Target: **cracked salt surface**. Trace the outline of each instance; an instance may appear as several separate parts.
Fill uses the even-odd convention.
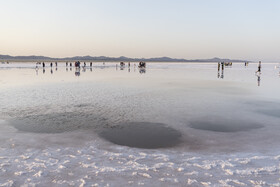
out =
[[[81,72],[80,77],[60,66],[52,75],[47,68],[44,75],[40,69],[37,76],[35,70],[30,68],[33,64],[28,64],[26,68],[18,69],[0,69],[1,76],[0,107],[0,186],[52,186],[56,185],[69,186],[139,186],[143,185],[154,186],[264,186],[280,186],[280,156],[279,119],[276,112],[280,110],[279,88],[275,86],[280,80],[278,76],[273,76],[272,64],[263,64],[262,87],[258,87],[254,74],[255,68],[254,63],[244,70],[242,64],[234,64],[233,68],[225,70],[225,80],[216,79],[216,64],[149,64],[145,74],[139,74],[137,69],[118,71],[111,65],[107,69],[96,68],[91,71]],[[155,147],[147,147],[152,140]],[[163,137],[167,137],[162,142],[158,141]]]

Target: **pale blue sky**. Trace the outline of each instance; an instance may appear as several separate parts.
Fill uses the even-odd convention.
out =
[[[165,56],[190,59],[216,57],[270,61],[280,61],[280,0],[274,0],[0,0],[0,54],[19,55],[43,55],[55,57],[61,57],[81,55],[104,56],[152,57]]]

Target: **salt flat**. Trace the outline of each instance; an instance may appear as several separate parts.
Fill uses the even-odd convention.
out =
[[[35,63],[13,63],[0,65],[0,186],[39,185],[47,186],[60,184],[66,186],[129,186],[143,185],[182,186],[190,185],[199,186],[250,186],[254,185],[267,186],[280,186],[280,97],[280,81],[278,64],[262,63],[262,74],[255,74],[258,65],[251,62],[247,68],[241,63],[237,63],[230,67],[226,67],[223,73],[217,71],[217,63],[149,63],[145,71],[137,69],[132,62],[131,68],[126,67],[122,69],[114,63],[94,63],[93,68],[87,67],[79,70],[67,68],[63,62],[56,67],[35,70]]]

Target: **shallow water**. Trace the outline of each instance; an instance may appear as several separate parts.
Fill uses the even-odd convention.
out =
[[[95,63],[93,68],[70,69],[61,64],[56,68],[36,69],[33,63],[13,63],[8,65],[0,63],[0,161],[0,184],[9,186],[22,184],[55,185],[111,185],[115,186],[156,185],[172,186],[201,185],[263,185],[279,185],[280,167],[280,128],[279,124],[280,98],[280,81],[278,64],[263,64],[262,74],[255,74],[258,65],[252,63],[247,67],[238,63],[218,73],[216,63],[149,63],[145,71],[137,69],[132,62],[131,68],[120,69],[115,63]]]
[[[180,143],[181,133],[169,127],[164,124],[157,123],[137,122],[133,122],[126,124],[120,124],[113,128],[107,128],[103,130],[100,134],[100,136],[109,141],[118,145],[125,145],[123,146],[142,148],[149,149],[162,148],[171,147],[175,146]]]

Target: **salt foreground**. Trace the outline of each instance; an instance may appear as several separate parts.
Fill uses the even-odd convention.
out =
[[[278,64],[263,64],[262,74],[255,76],[257,64],[250,64],[248,68],[241,64],[234,64],[232,68],[225,68],[223,80],[217,73],[217,64],[169,64],[165,63],[149,64],[145,72],[141,72],[135,67],[121,69],[112,63],[102,64],[95,64],[93,68],[81,69],[80,74],[61,64],[56,68],[35,71],[34,64],[19,64],[0,65],[0,101],[0,186],[40,185],[85,186],[134,186],[138,185],[169,186],[250,186],[254,185],[265,186],[280,186],[280,128],[279,69],[274,68]]]

